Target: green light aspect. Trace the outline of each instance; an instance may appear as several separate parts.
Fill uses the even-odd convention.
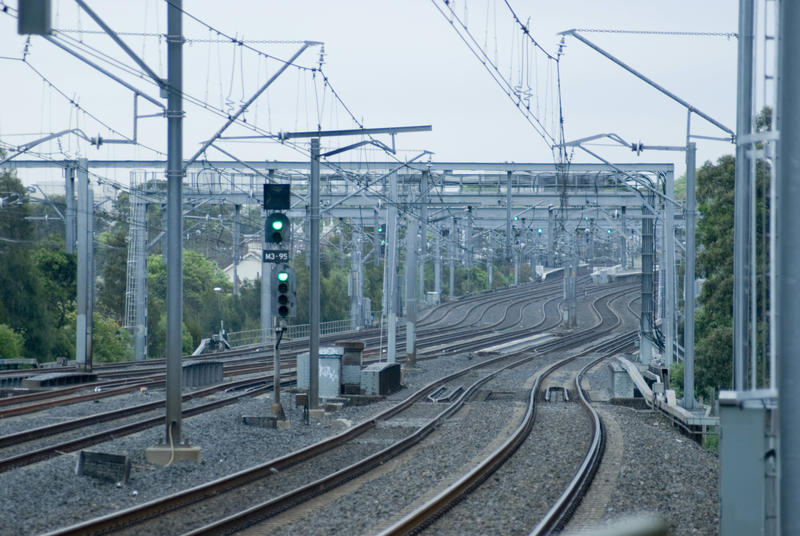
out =
[[[280,231],[283,227],[283,222],[279,220],[274,220],[271,225],[273,230]]]
[[[277,273],[277,279],[282,282],[288,281],[289,277],[289,276],[288,272],[282,271]]]

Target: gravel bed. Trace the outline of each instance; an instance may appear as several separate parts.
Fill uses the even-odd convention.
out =
[[[513,457],[463,501],[430,526],[424,533],[442,535],[527,534],[560,494],[573,475],[587,447],[590,436],[588,420],[581,408],[575,402],[565,403],[540,403],[531,436],[518,450]]]
[[[247,398],[227,407],[183,420],[183,438],[193,444],[201,447],[203,460],[200,464],[180,463],[165,468],[149,465],[144,458],[144,449],[164,442],[165,428],[161,426],[95,446],[88,450],[128,455],[132,463],[130,481],[122,485],[74,475],[77,453],[68,454],[19,469],[0,474],[0,513],[4,521],[0,526],[0,535],[34,534],[52,530],[180,491],[277,457],[319,441],[346,428],[351,423],[361,422],[437,378],[460,369],[465,365],[479,362],[479,358],[468,360],[462,356],[451,356],[434,360],[419,361],[419,370],[407,373],[403,381],[408,388],[396,393],[384,401],[367,406],[344,408],[306,426],[302,424],[302,408],[295,408],[291,393],[283,393],[282,402],[291,424],[290,430],[272,430],[240,425],[242,415],[269,415],[271,401],[269,397]],[[135,393],[103,400],[103,410],[142,402],[140,394]],[[86,409],[79,404],[57,408],[58,419],[86,415]],[[163,391],[153,390],[149,396],[163,396]],[[41,416],[22,417],[17,420],[41,419]]]
[[[654,413],[605,404],[597,404],[617,421],[622,430],[624,445],[623,459],[615,490],[611,497],[603,519],[608,521],[634,514],[655,514],[661,516],[670,526],[670,535],[679,536],[717,534],[719,529],[719,460],[715,455],[677,432],[667,420]]]
[[[418,499],[437,483],[449,483],[468,467],[472,467],[478,456],[502,434],[512,418],[515,425],[518,421],[507,400],[490,400],[467,403],[464,409],[444,424],[409,454],[402,456],[400,463],[376,477],[355,483],[351,492],[314,508],[304,516],[287,524],[280,524],[280,518],[269,523],[270,534],[365,534],[377,532],[385,522],[407,505]],[[502,373],[497,381],[491,381],[485,388],[505,391],[521,389],[535,367],[521,367]],[[523,402],[514,402],[519,408]]]

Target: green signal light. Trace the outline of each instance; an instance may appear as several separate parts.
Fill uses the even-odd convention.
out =
[[[283,229],[283,222],[279,220],[274,220],[271,225],[273,230],[279,231]]]
[[[288,272],[282,271],[283,272],[278,272],[277,277],[278,281],[284,282],[288,280],[289,276]]]

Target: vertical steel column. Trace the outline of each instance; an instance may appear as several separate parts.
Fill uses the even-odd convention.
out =
[[[167,122],[167,179],[168,183],[167,202],[167,323],[166,346],[167,361],[166,366],[166,444],[181,444],[182,433],[181,406],[182,372],[181,362],[182,352],[183,288],[182,269],[182,181],[183,177],[182,102],[182,0],[172,0],[168,5],[168,72],[167,93],[168,97]]]
[[[468,207],[467,216],[466,214],[467,222],[465,239],[466,261],[466,266],[468,273],[471,269],[473,260],[473,225],[471,207]],[[469,280],[469,274],[468,275],[468,282]]]
[[[652,358],[652,347],[651,343],[654,307],[653,298],[654,238],[654,214],[648,207],[654,206],[654,197],[652,192],[647,196],[648,204],[642,204],[642,240],[641,267],[642,271],[641,290],[642,297],[641,302],[640,331],[640,361],[648,365]]]
[[[144,196],[138,188],[132,192],[131,203],[139,203],[139,209],[132,211],[135,219],[129,223],[134,227],[134,245],[129,244],[129,247],[134,247],[134,303],[134,361],[146,361],[147,353],[147,285],[148,281],[147,262],[147,231],[146,227],[147,205],[144,200]]]
[[[78,160],[78,198],[77,231],[77,305],[76,332],[76,360],[79,368],[85,368],[87,364],[88,345],[87,336],[89,317],[88,319],[89,288],[88,222],[90,202],[88,193],[89,189],[88,182],[88,160],[83,158]]]
[[[733,327],[734,389],[739,391],[745,388],[745,370],[747,343],[747,310],[749,270],[756,267],[748,267],[749,226],[748,213],[750,204],[749,193],[749,167],[746,137],[752,129],[753,29],[754,0],[739,0],[739,26],[737,88],[737,131],[734,204],[734,252]]]
[[[87,221],[87,258],[88,271],[87,294],[88,292],[87,306],[86,363],[85,368],[92,371],[93,365],[93,315],[96,293],[96,270],[94,258],[94,199],[93,190],[90,185],[88,192],[88,203],[89,211]]]
[[[379,225],[379,214],[377,209],[374,209],[373,238],[373,265],[377,267],[380,263],[381,254],[380,253],[381,249],[380,238],[378,231]]]
[[[397,289],[397,258],[398,222],[397,215],[398,181],[397,172],[390,174],[389,181],[389,200],[387,224],[388,268],[386,272],[387,319],[387,360],[391,363],[396,362],[396,335],[398,294]]]
[[[310,302],[310,356],[309,409],[317,409],[319,405],[319,349],[320,327],[320,138],[311,138],[311,145],[310,232]]]
[[[75,185],[75,166],[71,164],[64,167],[65,179],[65,249],[67,254],[71,254],[75,253],[75,195],[74,191]]]
[[[240,235],[240,215],[241,205],[236,204],[234,208],[235,208],[233,228],[233,290],[234,296],[239,296],[238,264],[240,259],[239,251]]]
[[[434,249],[433,253],[434,265],[434,291],[437,295],[437,299],[441,301],[441,229],[434,227]]]
[[[620,210],[620,218],[621,222],[620,235],[620,263],[623,270],[626,268],[628,260],[627,259],[627,245],[626,240],[627,236],[626,221],[626,207],[622,206]]]
[[[797,231],[797,208],[800,204],[800,105],[797,98],[800,90],[800,35],[796,30],[800,25],[800,4],[789,0],[780,1],[779,57],[777,115],[777,129],[780,134],[777,156],[777,229],[776,260],[777,300],[776,315],[778,320],[777,339],[779,416],[780,516],[780,534],[800,534],[800,509],[798,505],[800,490],[800,371],[796,334],[800,319],[800,276],[797,271],[800,264],[800,235]]]
[[[420,212],[420,254],[418,260],[418,279],[419,279],[417,296],[419,301],[424,303],[425,295],[425,262],[427,251],[427,229],[428,209],[427,205],[428,201],[428,177],[431,170],[427,170],[420,176],[420,201],[421,205]]]
[[[489,247],[487,265],[488,288],[491,290],[493,287],[493,262],[494,252],[493,233],[490,229],[489,234]]]
[[[512,189],[512,181],[513,175],[511,171],[507,171],[506,200],[506,232],[505,253],[505,257],[507,260],[511,260],[511,217]]]
[[[551,268],[556,266],[555,255],[555,238],[556,230],[555,211],[551,205],[548,209],[548,241],[547,264]]]
[[[449,254],[449,298],[455,297],[455,268],[456,242],[456,218],[453,218],[451,224],[451,229],[450,229],[448,246]]]
[[[350,326],[353,330],[364,324],[361,319],[361,301],[359,295],[359,286],[361,259],[361,247],[360,232],[358,228],[353,228],[352,235],[351,258],[351,268],[349,280],[350,293],[351,297],[350,320]]]
[[[417,245],[417,221],[412,214],[407,217],[406,242],[406,313],[405,317],[406,321],[406,367],[414,367],[416,364],[416,333],[415,333],[417,310],[417,287],[416,282],[417,278],[416,274],[417,264],[416,253]]]
[[[672,171],[668,171],[665,176],[665,192],[666,198],[664,206],[665,214],[663,224],[665,260],[665,313],[664,320],[665,342],[665,363],[667,367],[671,366],[674,358],[674,326],[676,306],[675,299],[675,251],[674,228],[674,208],[673,204],[674,194],[674,176]]]
[[[696,249],[695,245],[696,193],[695,181],[696,175],[696,145],[693,141],[687,144],[686,158],[687,174],[685,218],[686,224],[686,263],[684,293],[685,312],[684,319],[684,408],[690,410],[695,408],[694,389],[694,324],[695,302],[695,261]]]

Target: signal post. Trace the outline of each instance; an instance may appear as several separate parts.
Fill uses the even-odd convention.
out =
[[[273,356],[273,378],[274,394],[271,410],[273,417],[280,421],[285,421],[285,413],[282,407],[280,397],[280,343],[286,328],[288,318],[296,316],[296,283],[295,272],[288,263],[290,259],[291,229],[291,222],[283,211],[290,209],[290,186],[281,184],[264,184],[264,209],[271,212],[266,217],[263,249],[262,254],[262,284],[270,287],[272,321],[274,333]],[[269,264],[276,264],[275,269],[268,269]]]

